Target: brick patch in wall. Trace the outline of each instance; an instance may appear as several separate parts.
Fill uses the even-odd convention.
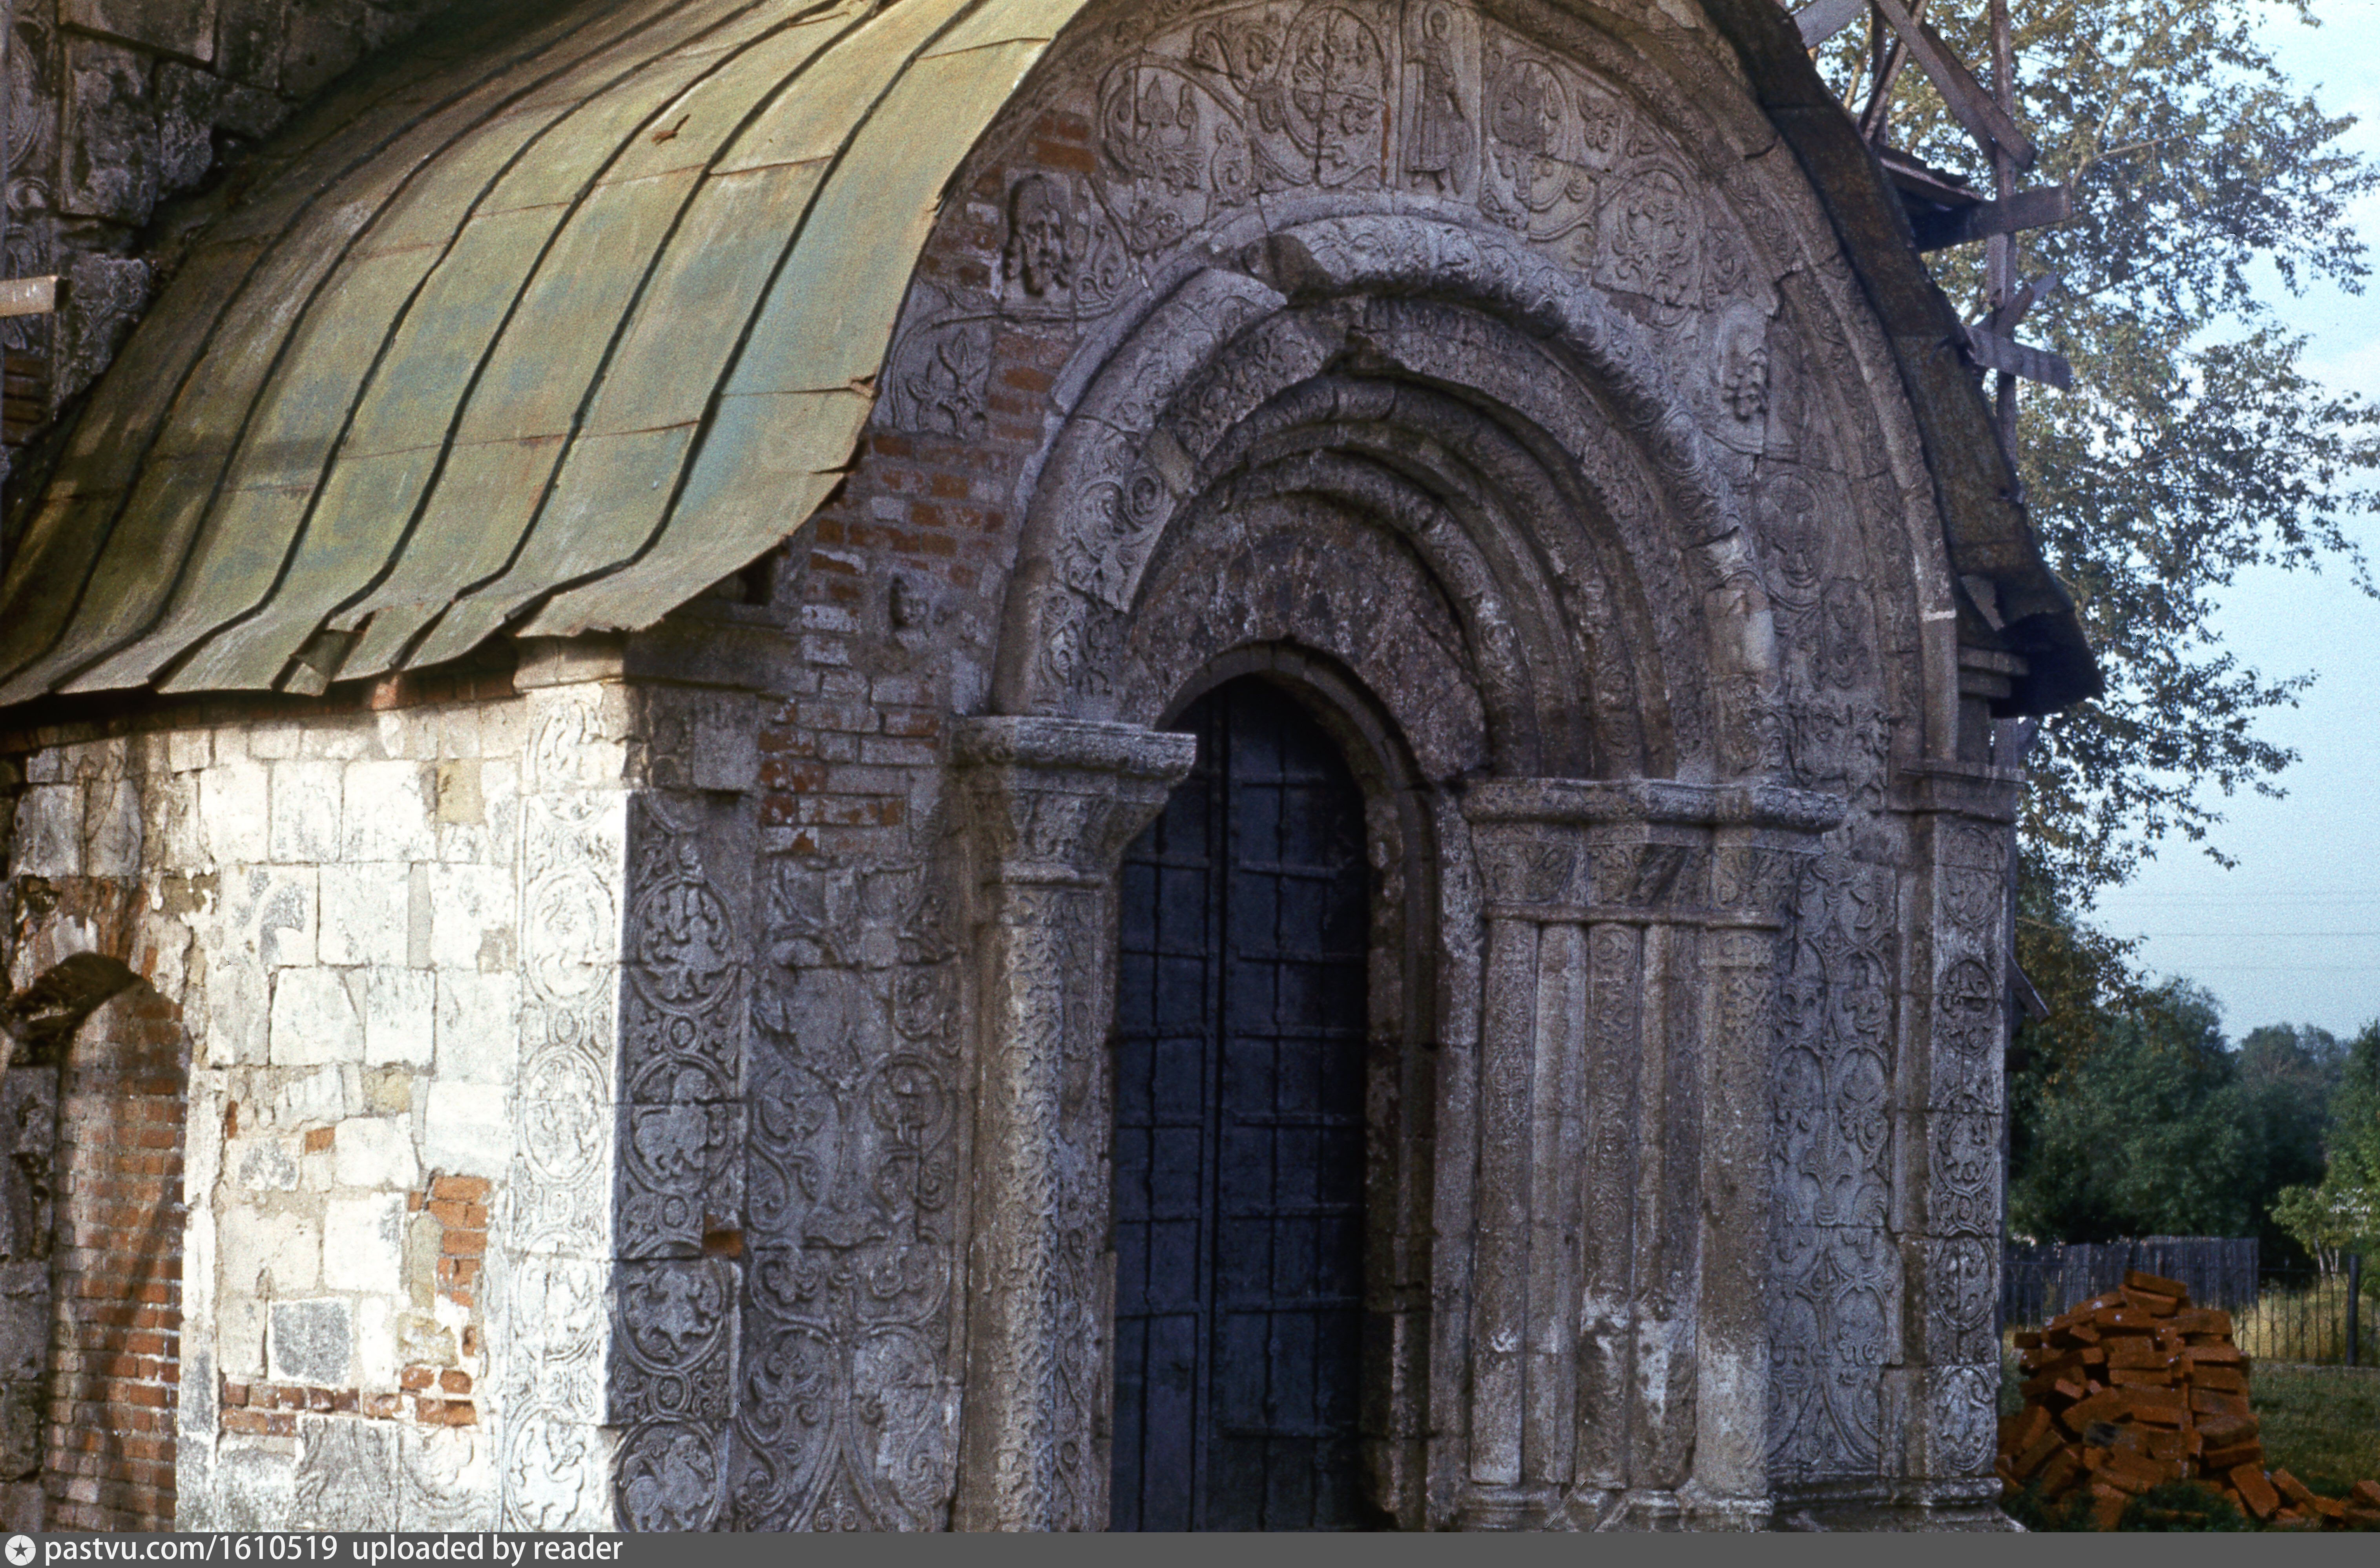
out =
[[[224,1431],[261,1436],[295,1436],[298,1415],[348,1415],[370,1420],[414,1420],[423,1425],[446,1427],[477,1425],[472,1376],[462,1369],[416,1364],[400,1369],[398,1390],[371,1392],[290,1384],[244,1383],[226,1378],[219,1380],[221,1423]]]
[[[178,1402],[183,1218],[182,1126],[187,1100],[187,1039],[176,1007],[143,987],[93,1015],[63,1069],[51,1389],[44,1435],[43,1477],[50,1529],[170,1529],[175,1515],[175,1411]]]

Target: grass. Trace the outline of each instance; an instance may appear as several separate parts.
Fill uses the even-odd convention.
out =
[[[2358,1479],[2380,1479],[2380,1369],[2264,1365],[2255,1366],[2251,1380],[2252,1404],[2261,1423],[2268,1469],[2287,1469],[2317,1493],[2341,1497]]]

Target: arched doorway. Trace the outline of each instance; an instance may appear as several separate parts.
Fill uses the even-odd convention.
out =
[[[1111,1525],[1117,1530],[1363,1528],[1378,1522],[1363,1485],[1358,1425],[1364,1342],[1366,978],[1370,894],[1363,796],[1338,746],[1295,701],[1261,679],[1239,678],[1201,696],[1172,727],[1196,735],[1197,764],[1123,859],[1112,1189],[1117,1277]]]

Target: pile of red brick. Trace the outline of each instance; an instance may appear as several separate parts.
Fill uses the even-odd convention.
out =
[[[2132,1499],[2165,1482],[2192,1478],[2218,1490],[2255,1519],[2288,1529],[2380,1528],[2380,1482],[2361,1481],[2348,1501],[2318,1497],[2284,1469],[2266,1473],[2258,1424],[2249,1402],[2249,1360],[2234,1344],[2228,1313],[2192,1307],[2180,1283],[2133,1270],[2119,1290],[2095,1298],[2063,1314],[2043,1330],[2018,1333],[2025,1406],[2002,1423],[1998,1472],[2010,1495],[2034,1486],[2053,1505],[2087,1490],[2095,1527],[2111,1529]]]

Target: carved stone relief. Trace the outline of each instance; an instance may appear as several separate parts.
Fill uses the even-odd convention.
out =
[[[955,865],[863,868],[799,858],[776,864],[768,893],[768,978],[759,996],[750,1143],[751,1261],[743,1314],[744,1349],[730,1492],[738,1528],[931,1528],[945,1524],[953,1487],[957,1405],[951,1331],[957,1239],[956,1181],[963,1087],[958,1078],[956,944],[945,904]]]
[[[1896,1356],[1901,1260],[1888,1228],[1892,1220],[1896,986],[1899,949],[1897,879],[1890,869],[1859,862],[1839,844],[1821,856],[1813,869],[1780,992],[1774,1157],[1779,1207],[1771,1354],[1780,1372],[1770,1401],[1770,1462],[1787,1476],[1815,1477],[1874,1474],[1881,1453],[1881,1372]]]

